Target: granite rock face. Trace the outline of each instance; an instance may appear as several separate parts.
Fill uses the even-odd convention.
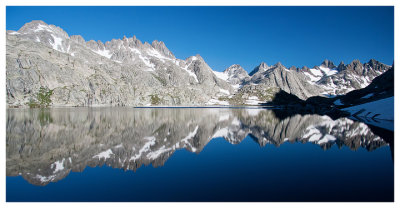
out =
[[[7,31],[7,105],[12,106],[26,106],[31,102],[35,102],[40,86],[53,90],[51,106],[96,106],[100,105],[123,106],[158,105],[202,105],[222,91],[227,92],[233,92],[232,87],[228,84],[214,75],[211,69],[199,55],[191,57],[185,60],[176,59],[162,41],[155,41],[151,44],[142,42],[135,37],[118,40],[114,39],[105,43],[91,40],[86,42],[81,36],[77,35],[69,37],[65,31],[53,25],[48,25],[41,21],[34,21],[24,25],[19,31]]]
[[[137,106],[160,105],[230,105],[239,104],[254,105],[272,100],[275,91],[281,89],[302,99],[317,95],[328,96],[334,96],[344,94],[352,90],[364,88],[376,77],[388,70],[391,67],[374,60],[364,64],[356,60],[345,66],[343,62],[336,67],[331,61],[326,60],[319,66],[312,68],[304,67],[300,69],[295,67],[287,68],[280,63],[270,66],[263,62],[249,74],[239,65],[233,65],[222,72],[213,71],[200,55],[191,56],[184,60],[176,58],[163,41],[142,42],[135,37],[125,37],[105,42],[91,40],[87,41],[80,35],[69,35],[59,27],[47,24],[42,21],[33,21],[26,24],[17,31],[7,31],[6,38],[6,75],[7,107],[27,107],[32,104],[41,102],[38,98],[39,89],[43,87],[51,92],[51,106]]]

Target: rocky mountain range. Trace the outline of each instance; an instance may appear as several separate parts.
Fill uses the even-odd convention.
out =
[[[7,109],[6,146],[6,176],[13,176],[20,175],[30,183],[37,185],[43,185],[63,179],[71,172],[81,172],[87,167],[93,167],[105,165],[115,168],[134,171],[143,165],[162,166],[175,151],[185,149],[190,152],[200,153],[211,140],[217,138],[222,138],[232,144],[240,144],[245,138],[252,139],[262,147],[268,144],[278,147],[284,143],[312,143],[326,150],[336,145],[340,148],[345,146],[353,150],[364,148],[369,151],[392,144],[374,133],[366,124],[345,118],[341,118],[334,120],[327,116],[313,115],[294,115],[282,118],[277,117],[272,110],[255,108],[251,109],[207,108],[137,108],[116,107],[112,108],[61,108],[39,109]]]
[[[6,48],[6,75],[7,107],[25,107],[40,102],[40,89],[46,89],[50,97],[50,106],[138,106],[161,105],[253,105],[272,100],[274,96],[279,90],[283,90],[304,100],[313,96],[335,96],[344,94],[352,90],[364,88],[376,77],[392,67],[374,60],[362,64],[358,59],[345,66],[343,62],[336,66],[331,61],[325,60],[321,65],[310,68],[306,67],[300,68],[292,67],[288,68],[279,63],[269,66],[265,63],[261,63],[249,74],[238,64],[233,65],[222,72],[218,72],[211,69],[200,55],[191,56],[184,60],[178,59],[166,46],[164,42],[155,40],[151,43],[142,42],[134,36],[129,38],[115,39],[105,42],[91,40],[86,42],[80,35],[69,35],[62,29],[56,26],[47,24],[42,21],[33,21],[26,24],[17,31],[7,31]]]

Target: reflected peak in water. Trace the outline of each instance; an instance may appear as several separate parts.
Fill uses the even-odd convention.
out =
[[[326,150],[337,144],[339,148],[346,146],[353,150],[364,148],[370,151],[388,144],[385,140],[374,134],[367,125],[345,118],[334,120],[327,116],[313,115],[295,115],[282,119],[277,118],[272,110],[260,109],[190,108],[57,108],[53,109],[7,109],[7,134],[6,138],[7,176],[22,175],[30,184],[43,185],[63,179],[72,171],[79,172],[83,171],[87,166],[92,167],[105,165],[126,170],[135,170],[143,165],[162,166],[176,150],[183,149],[195,153],[200,153],[210,140],[221,137],[232,144],[240,144],[246,137],[250,137],[261,146],[272,144],[278,147],[283,143],[288,142],[312,143]]]

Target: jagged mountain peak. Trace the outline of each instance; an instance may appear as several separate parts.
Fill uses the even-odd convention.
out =
[[[277,62],[274,66],[274,68],[285,69],[287,68],[283,65],[282,64],[281,62]]]
[[[359,61],[361,60],[356,59],[352,61],[349,65],[361,65],[363,64]]]
[[[222,103],[233,102],[241,103],[242,99],[253,98],[268,89],[281,89],[304,99],[312,96],[329,94],[336,95],[342,94],[350,90],[366,86],[373,79],[391,67],[371,59],[368,63],[362,64],[357,60],[346,66],[342,61],[337,69],[328,69],[322,66],[333,67],[334,63],[326,59],[321,65],[311,69],[305,67],[301,70],[295,67],[288,69],[279,62],[271,67],[262,61],[249,75],[239,64],[232,65],[222,72],[215,72],[199,54],[189,57],[185,60],[176,59],[163,41],[154,40],[151,44],[147,42],[142,43],[135,36],[131,37],[124,36],[120,39],[114,39],[105,42],[92,40],[86,41],[81,35],[73,35],[69,37],[60,27],[49,25],[42,21],[32,21],[24,25],[18,32],[12,31],[7,31],[7,80],[8,104],[18,106],[25,106],[41,86],[54,90],[53,101],[54,106],[60,105],[87,106],[96,104],[119,105],[148,105],[152,102],[161,101],[156,104],[188,105],[207,104],[211,100],[219,101],[220,94],[229,95],[235,89],[238,94],[246,94],[235,100],[233,99]],[[24,77],[23,82],[15,75],[24,73],[28,69],[37,73],[33,66],[42,62],[50,64],[40,68],[41,77],[35,75]],[[71,91],[75,95],[67,101],[62,101]],[[121,84],[118,88],[110,89],[106,87]],[[157,95],[159,99],[149,100]],[[27,47],[31,47],[29,51],[23,49]],[[256,99],[268,99],[264,96]],[[59,52],[53,53],[52,49]],[[99,83],[93,88],[94,83]],[[168,97],[162,95],[173,95]]]
[[[264,69],[268,68],[268,66],[265,62],[261,62],[259,66],[260,68],[264,68]]]
[[[333,62],[327,59],[325,59],[321,64],[320,66],[331,69],[336,68],[336,67]]]
[[[261,71],[261,72],[266,71],[266,69],[270,68],[269,67],[265,62],[261,62],[258,66],[253,69],[254,70],[250,72],[249,75],[252,76],[258,72]]]
[[[85,43],[85,39],[80,35],[71,35],[70,38],[71,39],[82,45],[86,44]]]
[[[370,59],[368,63],[372,65],[374,65],[380,63],[380,62],[374,59]]]
[[[223,73],[228,77],[227,80],[230,83],[234,85],[241,84],[245,79],[249,78],[249,76],[247,72],[238,64],[235,64],[225,69]]]
[[[50,25],[41,20],[34,20],[32,21],[27,23],[22,26],[18,31],[19,33],[26,34],[32,34],[37,33],[48,32],[56,34],[65,38],[69,38],[68,34],[61,28],[54,25]]]
[[[21,32],[26,31],[33,30],[37,29],[41,27],[51,27],[48,24],[41,20],[33,20],[33,21],[26,23],[17,31]]]
[[[168,49],[163,41],[160,41],[154,40],[151,45],[152,45],[154,49],[155,49],[162,54],[166,56],[171,58],[175,58],[175,57],[172,52]]]
[[[337,68],[339,70],[337,71],[342,71],[346,69],[345,66],[344,62],[342,61],[341,61]]]
[[[235,64],[230,66],[223,71],[226,73],[231,73],[237,71],[245,71],[239,64]]]
[[[198,60],[204,62],[205,62],[203,58],[200,54],[196,54],[194,57]]]
[[[198,54],[194,55],[196,56],[191,56],[185,59],[187,60],[184,60],[188,63],[190,63],[194,61],[197,61],[204,62],[204,59]]]
[[[305,66],[304,65],[301,69],[304,71],[306,71],[310,69],[309,67]]]

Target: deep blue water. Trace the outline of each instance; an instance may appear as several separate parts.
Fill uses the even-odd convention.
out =
[[[11,176],[11,170],[7,170],[6,185],[6,198],[7,202],[22,201],[136,201],[195,201],[220,201],[224,202],[235,201],[263,201],[267,202],[314,201],[394,201],[394,166],[389,145],[385,144],[369,151],[365,148],[360,147],[356,149],[341,144],[337,140],[326,150],[316,143],[296,141],[288,141],[277,144],[268,143],[260,146],[253,128],[252,133],[248,135],[237,144],[230,142],[222,136],[210,140],[201,151],[190,151],[190,149],[178,148],[172,153],[167,155],[165,162],[157,167],[144,163],[134,170],[125,170],[112,162],[97,164],[87,161],[83,171],[71,172],[59,180],[43,184],[31,183],[20,175]],[[27,165],[15,164],[11,159],[11,140],[16,139],[15,132],[8,127],[7,139],[7,168],[17,165],[22,172],[25,167],[27,172],[32,173],[32,169],[28,170]],[[39,154],[32,154],[41,159],[47,152],[42,150]],[[52,118],[52,124],[62,123],[57,118]],[[199,126],[196,131],[190,130],[198,135],[202,133]],[[127,129],[120,129],[119,134],[124,135]],[[75,155],[86,155],[86,153],[76,151]],[[118,148],[111,148],[116,156]],[[67,169],[69,165],[65,162],[63,171]],[[104,114],[100,120],[103,121],[108,115]],[[41,128],[48,125],[42,122]],[[52,158],[50,163],[59,159]],[[243,122],[241,130],[246,128]],[[49,151],[55,151],[53,146]],[[19,155],[24,155],[21,149]],[[42,172],[43,167],[38,163]],[[75,164],[75,157],[71,164]],[[59,131],[57,136],[62,137]],[[67,154],[74,155],[73,151]],[[122,151],[121,155],[128,154]],[[9,118],[10,127],[12,119]],[[155,147],[157,143],[150,146]]]

